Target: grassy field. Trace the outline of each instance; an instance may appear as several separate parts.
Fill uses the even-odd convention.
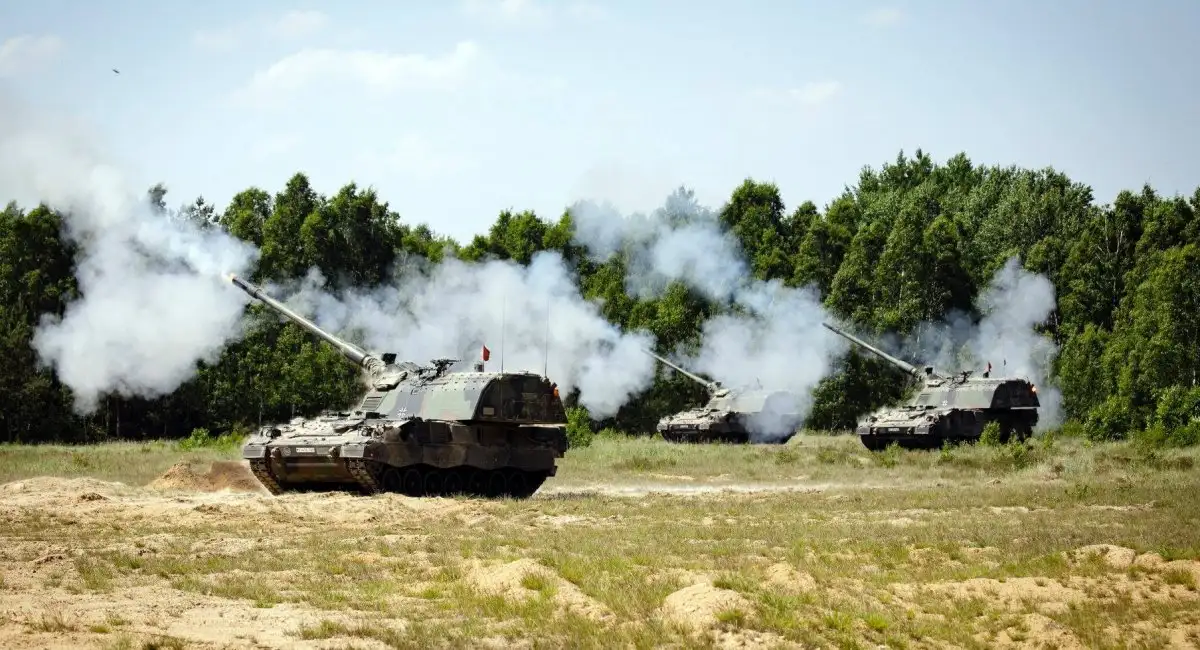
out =
[[[1090,445],[1072,439],[926,452],[867,452],[855,438],[800,435],[783,447],[683,446],[646,439],[597,439],[590,448],[569,451],[557,475],[532,499],[521,502],[329,494],[276,497],[249,491],[234,450],[183,451],[171,443],[0,449],[0,645],[4,647],[321,647],[706,647],[987,648],[996,647],[1177,648],[1200,647],[1200,476],[1196,451],[1147,452],[1125,444]],[[193,460],[194,471],[172,465]]]

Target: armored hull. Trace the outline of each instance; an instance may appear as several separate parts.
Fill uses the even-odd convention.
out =
[[[986,425],[993,421],[999,423],[1001,442],[1013,439],[1023,440],[1031,436],[1039,418],[1036,407],[1024,407],[1005,409],[981,408],[951,408],[907,405],[900,407],[881,409],[858,422],[856,432],[865,447],[872,450],[881,450],[894,443],[906,449],[936,449],[946,443],[975,442],[979,440]]]
[[[688,371],[647,349],[647,354],[705,387],[711,397],[703,407],[689,409],[661,418],[656,428],[665,440],[671,442],[726,442],[744,444],[755,441],[784,444],[794,436],[799,417],[797,412],[800,401],[798,395],[785,391],[774,391],[761,389],[741,390],[722,387],[719,382],[708,380]]]
[[[733,413],[698,409],[690,409],[661,419],[655,428],[667,442],[689,442],[700,443],[714,442],[745,443],[749,442],[749,435]]]
[[[348,489],[367,494],[391,492],[415,496],[451,496],[455,495],[526,498],[534,494],[546,479],[556,474],[556,459],[563,456],[568,446],[564,431],[558,427],[533,425],[507,427],[442,421],[369,419],[347,413],[327,414],[311,419],[298,418],[289,423],[265,427],[247,442],[242,451],[259,481],[275,495],[290,491]]]
[[[693,442],[697,443],[720,442],[746,444],[753,440],[781,444],[790,440],[796,434],[795,425],[799,418],[795,411],[796,397],[790,393],[754,391],[742,393],[723,394],[719,392],[705,406],[687,410],[662,418],[656,428],[665,440],[671,442]]]
[[[328,333],[263,293],[259,288],[233,276],[232,282],[276,311],[338,348],[349,361],[365,369],[369,386],[355,410],[345,412],[327,411],[318,416],[264,426],[246,441],[242,453],[260,482],[274,494],[295,491],[350,489],[366,494],[393,492],[414,496],[463,495],[524,498],[534,494],[546,479],[556,474],[556,459],[563,457],[568,447],[565,412],[556,385],[546,377],[526,372],[483,372],[483,362],[476,363],[474,372],[447,372],[456,359],[435,359],[429,367],[395,360],[395,354],[371,355]]]
[[[963,371],[953,375],[940,375],[931,367],[925,368],[922,390],[908,404],[880,409],[859,421],[855,429],[865,447],[872,450],[881,450],[894,443],[904,448],[919,449],[937,448],[948,442],[978,442],[987,423],[995,422],[999,425],[1001,441],[1029,438],[1038,421],[1040,404],[1035,385],[1026,379],[1013,377],[990,377],[990,366],[982,377],[972,377],[971,371]],[[915,367],[892,356],[829,324],[824,326],[914,376],[922,376]]]

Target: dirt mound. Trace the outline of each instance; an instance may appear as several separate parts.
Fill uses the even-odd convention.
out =
[[[1032,650],[1040,650],[1044,648],[1056,648],[1060,650],[1082,650],[1087,647],[1066,627],[1060,623],[1041,614],[1034,613],[1023,616],[1020,632],[1010,629],[1002,631],[994,641],[994,646],[998,648],[1028,648]]]
[[[78,478],[67,478],[44,476],[15,481],[0,485],[0,497],[6,505],[17,507],[46,507],[51,505],[101,503],[130,492],[131,488],[121,483],[105,481],[86,477]]]
[[[65,478],[50,476],[41,476],[11,482],[0,485],[0,492],[8,495],[38,493],[69,493],[73,494],[89,492],[104,494],[111,494],[127,489],[126,485],[116,482],[105,481],[88,477],[70,478]]]
[[[1181,560],[1167,561],[1160,555],[1154,552],[1139,554],[1133,549],[1109,544],[1096,544],[1065,552],[1064,557],[1072,564],[1081,564],[1094,559],[1100,559],[1113,569],[1124,570],[1134,566],[1146,570],[1162,573],[1177,573],[1176,580],[1188,580],[1179,576],[1190,575],[1192,584],[1200,585],[1200,561],[1190,560]]]
[[[5,612],[6,622],[0,629],[0,647],[17,649],[106,647],[295,648],[327,647],[297,639],[297,630],[327,624],[353,626],[358,622],[345,613],[316,609],[302,603],[278,603],[269,608],[248,607],[244,602],[212,596],[179,591],[161,586],[116,587],[104,593],[67,594],[38,584],[18,592],[11,590],[0,592],[0,611]],[[356,637],[356,647],[372,647]],[[100,636],[88,630],[105,630]]]
[[[602,604],[583,593],[577,586],[561,577],[557,572],[531,559],[523,558],[506,564],[485,566],[477,566],[468,574],[468,578],[479,591],[503,596],[520,601],[525,601],[540,594],[552,598],[560,607],[571,610],[595,620],[611,618],[611,612]]]
[[[766,569],[766,582],[785,591],[800,593],[812,592],[817,586],[815,580],[811,575],[798,571],[790,565],[785,563],[776,563]]]
[[[956,600],[983,598],[1003,607],[1022,610],[1030,600],[1047,606],[1050,610],[1064,610],[1070,604],[1086,601],[1087,596],[1081,589],[1065,585],[1057,581],[1041,577],[1010,577],[1003,580],[988,578],[973,578],[962,581],[929,583],[923,585],[922,590],[950,595]],[[914,592],[912,585],[893,584],[893,591],[910,600]]]
[[[1085,558],[1098,557],[1111,567],[1117,569],[1125,569],[1132,566],[1137,557],[1137,552],[1133,549],[1107,544],[1096,544],[1079,548],[1072,552],[1068,552],[1064,554],[1068,560],[1077,563]]]
[[[215,492],[225,490],[243,492],[266,492],[254,477],[246,463],[234,461],[214,461],[207,472],[199,473],[186,461],[182,461],[172,466],[165,472],[149,484],[150,488],[158,490],[178,490],[208,492]]]
[[[753,606],[740,594],[734,590],[718,588],[708,583],[697,583],[673,593],[666,597],[661,608],[662,614],[668,619],[694,631],[706,629],[716,625],[724,617],[743,616],[753,611]]]

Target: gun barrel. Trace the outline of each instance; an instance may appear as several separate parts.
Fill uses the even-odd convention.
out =
[[[716,390],[720,386],[716,382],[710,381],[688,371],[660,356],[648,350],[642,350],[646,353],[664,364],[683,374],[693,380],[705,386],[711,390]]]
[[[912,365],[890,355],[843,330],[823,322],[822,325],[828,329],[858,345],[872,352],[886,361],[902,369],[911,374],[919,376],[920,372]]]
[[[248,282],[233,274],[229,274],[230,281],[248,294],[262,302],[313,334],[334,346],[349,360],[356,365],[363,366],[371,356],[349,343],[325,331],[265,293],[262,289]]]

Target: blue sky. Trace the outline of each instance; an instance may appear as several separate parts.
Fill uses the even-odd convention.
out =
[[[87,120],[140,186],[165,181],[172,206],[202,195],[223,207],[234,193],[254,184],[275,193],[294,172],[306,171],[320,192],[332,193],[348,181],[374,185],[406,222],[424,222],[463,241],[488,227],[502,208],[531,209],[553,217],[578,197],[608,199],[625,209],[651,209],[682,183],[715,208],[746,176],[778,182],[789,208],[809,199],[823,205],[856,179],[863,164],[875,166],[920,146],[940,161],[962,150],[978,163],[1057,167],[1094,188],[1098,199],[1108,203],[1119,190],[1150,182],[1163,193],[1191,193],[1200,183],[1200,41],[1194,38],[1200,7],[1194,0],[1076,0],[993,2],[825,2],[665,0],[468,0],[368,2],[241,1],[161,2],[40,0],[0,5],[0,82],[33,104],[68,110]]]

